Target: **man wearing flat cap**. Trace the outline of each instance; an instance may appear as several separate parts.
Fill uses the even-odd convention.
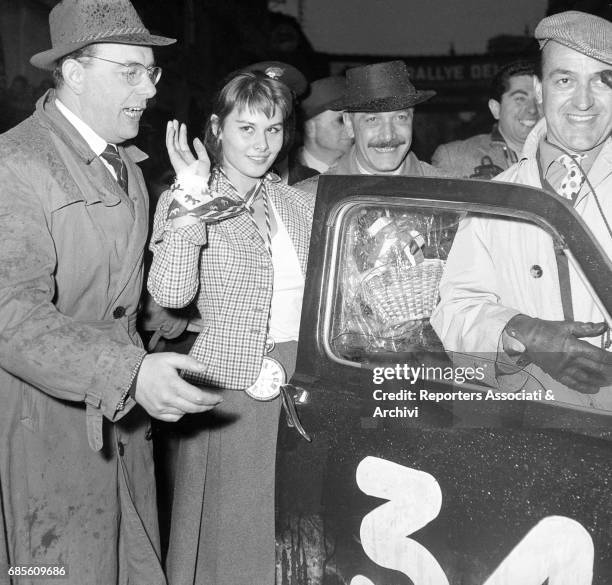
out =
[[[411,151],[414,107],[434,96],[436,92],[417,90],[410,81],[407,67],[402,60],[349,68],[346,73],[346,86],[344,94],[336,106],[344,110],[344,120],[349,136],[354,139],[354,146],[329,169],[325,174],[364,174],[430,176],[446,176],[446,174],[421,161]],[[319,176],[298,183],[296,187],[315,194]]]
[[[32,65],[54,72],[55,86],[38,101],[34,115],[0,137],[0,229],[3,235],[0,258],[0,583],[32,584],[61,582],[72,585],[164,585],[166,581],[161,567],[149,416],[175,422],[185,413],[211,409],[218,399],[181,380],[178,369],[200,369],[199,363],[188,356],[165,353],[146,355],[134,326],[142,288],[143,257],[148,225],[148,198],[138,164],[144,153],[123,144],[138,135],[139,123],[162,72],[154,63],[152,47],[171,44],[175,40],[150,34],[128,0],[64,0],[54,7],[49,16],[52,48],[31,57]],[[25,567],[39,568],[34,577],[16,574]]]
[[[612,409],[612,354],[610,350],[610,334],[604,318],[573,267],[563,256],[556,256],[551,237],[543,229],[519,220],[468,217],[460,226],[450,253],[440,287],[441,301],[430,321],[448,350],[463,352],[490,352],[497,356],[497,381],[520,386],[528,379],[519,367],[525,367],[552,390],[556,399],[593,408]],[[562,197],[581,216],[612,261],[612,197],[612,88],[604,81],[612,63],[612,23],[598,17],[576,11],[568,11],[542,19],[535,31],[541,50],[541,79],[535,81],[536,98],[543,108],[544,117],[534,128],[526,140],[520,160],[495,180],[520,183],[548,190],[555,197]],[[499,364],[517,364],[515,372]]]
[[[301,112],[303,144],[298,150],[289,157],[289,170],[288,183],[292,185],[300,181],[324,172],[334,165],[339,158],[349,150],[353,142],[349,136],[344,122],[342,110],[337,109],[337,104],[342,97],[345,86],[345,78],[341,76],[332,76],[313,81],[310,85],[310,92],[298,107]]]

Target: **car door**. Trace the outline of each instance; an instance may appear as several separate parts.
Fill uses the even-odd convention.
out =
[[[612,580],[612,409],[608,392],[589,402],[569,391],[548,399],[545,394],[550,382],[532,371],[520,371],[527,396],[517,400],[517,386],[492,388],[484,372],[495,368],[495,355],[448,355],[428,321],[437,300],[437,284],[458,226],[467,213],[506,218],[535,224],[549,233],[557,250],[576,268],[609,324],[612,311],[612,263],[569,204],[540,190],[509,184],[454,180],[364,176],[321,176],[317,197],[295,375],[285,389],[286,416],[281,420],[277,464],[277,584],[282,585],[456,585],[609,584]]]

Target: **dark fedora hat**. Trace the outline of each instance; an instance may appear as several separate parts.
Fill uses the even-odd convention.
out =
[[[98,43],[113,43],[144,46],[161,46],[176,43],[175,39],[152,35],[144,25],[129,0],[63,0],[50,11],[49,22],[52,48],[34,55],[30,60],[31,64],[42,69],[53,70],[57,61],[61,58],[88,45]]]
[[[307,97],[303,99],[300,105],[303,115],[303,120],[308,120],[327,110],[340,110],[336,105],[343,95],[346,86],[346,82],[344,76],[332,76],[313,81],[310,85],[310,91]]]
[[[346,71],[346,89],[343,97],[336,105],[338,109],[343,109],[349,112],[376,112],[393,111],[412,107],[429,99],[437,93],[431,90],[417,90],[411,82],[406,65],[402,60],[392,61],[351,68]]]
[[[295,67],[290,64],[278,61],[265,61],[248,65],[239,71],[254,72],[259,72],[264,74],[285,84],[293,92],[295,96],[299,97],[305,93],[308,88],[308,82],[305,76]]]

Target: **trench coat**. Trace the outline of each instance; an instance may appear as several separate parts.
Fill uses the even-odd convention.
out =
[[[541,227],[519,220],[469,217],[460,223],[440,284],[440,302],[431,317],[431,323],[447,350],[458,352],[498,354],[502,332],[509,320],[518,313],[547,320],[564,320],[561,289],[552,238]],[[585,182],[578,196],[575,208],[612,261],[612,237],[608,231],[591,189],[595,191],[608,222],[612,217],[612,199],[609,195],[612,188],[612,139],[608,138],[588,174],[589,182]],[[546,122],[543,118],[528,135],[521,160],[494,180],[528,185],[542,188],[538,166],[538,145],[546,135]],[[570,263],[569,270],[573,316],[575,321],[600,322],[605,319]],[[603,389],[596,396],[583,395],[565,388],[534,367],[532,373],[550,388],[554,388],[557,399],[588,407],[612,409],[612,389]],[[584,338],[599,346],[602,338]],[[541,272],[531,270],[535,265],[541,268]]]
[[[53,89],[37,102],[35,114],[0,138],[0,376],[0,584],[13,583],[8,575],[9,566],[53,564],[67,571],[67,579],[19,578],[19,585],[63,584],[72,585],[162,585],[166,583],[160,561],[149,416],[130,398],[120,404],[145,354],[134,325],[142,284],[142,262],[148,227],[148,204],[144,179],[135,162],[144,154],[118,147],[128,171],[129,196],[124,193],[98,157],[56,108]]]

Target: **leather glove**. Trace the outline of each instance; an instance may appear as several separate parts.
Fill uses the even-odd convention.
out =
[[[507,324],[504,331],[524,345],[526,349],[517,363],[522,366],[532,362],[559,382],[578,392],[590,394],[597,393],[601,387],[612,384],[612,353],[599,348],[581,339],[585,337],[596,337],[603,334],[607,329],[606,323],[589,323],[569,321],[548,321],[520,314],[513,317]]]
[[[612,88],[612,70],[605,70],[601,72],[601,77],[603,82],[611,88]]]

